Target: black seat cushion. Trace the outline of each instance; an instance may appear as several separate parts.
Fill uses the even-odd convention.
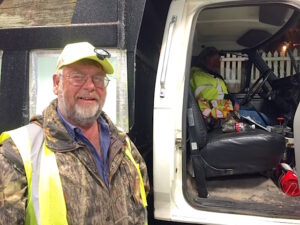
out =
[[[258,129],[236,133],[223,133],[219,130],[208,133],[208,138],[207,145],[199,151],[199,155],[202,159],[206,168],[206,177],[211,177],[223,175],[253,173],[267,171],[275,167],[279,163],[285,148],[285,138],[277,133],[272,133],[259,129]]]

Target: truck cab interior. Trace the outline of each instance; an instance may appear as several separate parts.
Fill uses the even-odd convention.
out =
[[[295,154],[293,146],[288,143],[293,138],[293,119],[300,100],[300,59],[298,54],[300,43],[300,27],[299,12],[291,6],[280,4],[254,5],[202,8],[194,22],[194,32],[190,46],[191,52],[190,62],[192,66],[193,59],[206,47],[212,46],[217,48],[222,56],[220,72],[226,83],[230,92],[235,96],[239,104],[265,114],[269,120],[268,127],[257,126],[254,130],[239,132],[223,133],[221,129],[208,131],[207,127],[194,95],[190,89],[187,78],[185,95],[187,100],[186,109],[186,142],[184,180],[185,197],[192,206],[201,209],[232,213],[241,213],[249,215],[268,216],[287,218],[300,218],[300,197],[291,197],[285,194],[278,183],[278,165],[282,162],[286,163],[295,169]],[[244,123],[252,124],[250,120]]]

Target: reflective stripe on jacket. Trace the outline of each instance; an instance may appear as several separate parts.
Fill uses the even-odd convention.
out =
[[[191,71],[191,75],[190,84],[196,98],[201,97],[207,100],[225,99],[224,98],[224,94],[228,94],[228,91],[224,81],[222,79],[216,78],[200,69],[201,68],[193,67]]]
[[[43,133],[41,127],[33,123],[8,132],[3,132],[0,137],[0,143],[9,138],[13,140],[17,147],[23,160],[28,186],[28,199],[27,203],[25,225],[64,225],[68,224],[67,217],[66,206],[61,182],[54,152],[45,145]],[[143,181],[138,163],[136,163],[131,153],[131,147],[129,139],[126,138],[127,146],[125,153],[137,170],[140,180],[140,191],[142,202],[146,212],[147,201]],[[147,217],[145,213],[145,224],[147,224]]]
[[[128,157],[133,164],[137,170],[138,176],[139,176],[140,192],[142,203],[144,207],[145,211],[145,225],[148,225],[147,207],[147,203],[146,194],[144,186],[144,184],[140,169],[139,165],[134,159],[131,152],[131,146],[130,141],[128,137],[126,137],[127,147],[125,151],[126,156]]]

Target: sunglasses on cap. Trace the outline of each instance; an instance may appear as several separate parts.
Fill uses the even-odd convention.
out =
[[[95,52],[97,57],[101,60],[104,60],[106,58],[110,58],[111,56],[111,54],[107,51],[103,49],[101,49],[95,48],[94,51]]]

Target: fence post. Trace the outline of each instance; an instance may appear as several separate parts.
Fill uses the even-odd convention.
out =
[[[225,57],[223,56],[221,56],[221,60],[219,61],[221,61],[220,66],[220,74],[224,79],[225,81],[226,79],[226,77],[224,71],[224,61]]]
[[[237,68],[236,80],[238,87],[239,91],[240,90],[242,83],[241,85],[242,79],[241,81],[242,69],[242,63],[243,59],[242,56],[238,56],[238,60],[237,63],[238,61]]]
[[[225,64],[225,79],[230,80],[231,80],[230,71],[231,73],[230,69],[230,65],[232,61],[233,62],[233,60],[231,61],[226,61]],[[228,53],[226,54],[226,58],[230,58],[231,55]]]
[[[298,50],[296,47],[293,51],[293,56],[295,60],[295,64],[299,72],[299,64],[297,63],[298,59]],[[294,67],[293,70],[293,74],[297,73],[296,72]]]
[[[285,76],[285,67],[284,69],[285,65],[285,58],[284,53],[282,50],[280,53],[280,63],[279,74],[278,78],[286,77]]]
[[[284,77],[290,76],[292,74],[291,61],[292,60],[289,60],[288,56],[289,55],[285,56],[286,68],[286,72]]]
[[[237,83],[236,78],[237,69],[236,71],[237,64],[236,55],[232,55],[232,66],[231,70],[232,69],[231,71],[230,78],[235,85]]]
[[[277,51],[275,51],[273,55],[273,70],[274,74],[278,77],[280,77],[280,73],[279,75],[278,73],[279,64],[278,66],[279,63],[279,55]]]

